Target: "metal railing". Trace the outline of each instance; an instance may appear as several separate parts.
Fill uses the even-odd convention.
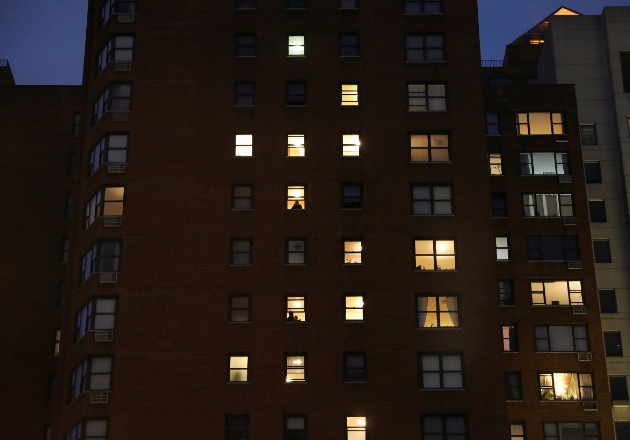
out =
[[[488,68],[498,68],[503,67],[503,60],[482,60],[481,63],[481,67]]]
[[[0,59],[0,67],[9,67],[9,63],[8,59]]]

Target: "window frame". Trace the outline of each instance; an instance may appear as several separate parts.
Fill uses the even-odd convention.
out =
[[[367,383],[368,377],[367,352],[344,352],[344,373],[343,375],[344,383]],[[352,359],[357,360],[358,362],[357,366],[351,365],[350,366]]]
[[[601,168],[601,161],[584,161],[583,164],[584,166],[585,180],[587,184],[594,184],[603,182],[603,176]]]
[[[338,57],[346,57],[355,58],[360,56],[360,42],[358,33],[341,33],[338,35],[339,51]]]
[[[519,152],[519,176],[548,176],[552,175],[556,176],[563,175],[571,175],[569,156],[569,152],[547,151],[531,151],[527,152]],[[553,171],[547,171],[537,172],[536,168],[542,169],[546,168],[542,164],[544,161],[543,155],[551,155],[552,153],[554,162]],[[544,164],[548,166],[550,164]]]
[[[532,306],[553,306],[564,305],[568,306],[583,305],[583,292],[581,280],[567,279],[530,279],[530,286],[531,302]],[[559,283],[566,284],[566,289],[562,292],[560,292],[560,296],[554,294],[553,290],[558,289],[550,283]],[[543,302],[535,302],[535,296],[543,298]],[[535,286],[539,284],[541,285],[542,290],[534,290]],[[579,291],[572,287],[572,283],[574,288],[579,282]],[[551,297],[560,298],[559,300],[552,300]],[[565,301],[564,294],[566,291],[566,299]],[[553,303],[558,302],[558,304]]]
[[[580,256],[579,241],[577,235],[526,235],[526,257],[527,261],[580,261]],[[562,256],[558,251],[562,250]]]
[[[560,434],[563,427],[568,428],[577,428],[581,430],[583,440],[600,440],[600,432],[598,423],[590,422],[570,422],[544,421],[543,424],[544,440],[560,440],[561,438]]]
[[[605,357],[623,357],[624,354],[623,349],[623,344],[621,331],[602,331],[603,335],[605,352]]]
[[[516,324],[507,324],[501,326],[502,342],[502,353],[515,353],[519,352],[519,348],[517,328]]]
[[[302,211],[306,210],[306,184],[290,184],[286,186],[286,210],[291,211]]]
[[[579,125],[580,139],[582,146],[598,145],[598,140],[597,136],[596,123],[580,123]]]
[[[307,105],[307,85],[306,81],[286,81],[286,106],[291,107],[303,107]]]
[[[254,133],[250,132],[236,132],[234,139],[234,158],[253,157],[254,137]]]
[[[521,372],[505,372],[504,375],[506,395],[506,401],[522,401],[523,399]]]
[[[118,163],[123,164],[127,163],[129,140],[129,133],[118,133],[110,132],[101,137],[95,146],[90,151],[89,174],[91,177],[102,165],[107,164]],[[124,151],[124,162],[118,162],[111,161],[110,154],[115,155],[120,151]],[[116,138],[118,140],[124,140],[124,147],[112,147],[112,138]]]
[[[550,324],[534,325],[534,342],[535,352],[540,353],[556,353],[560,352],[581,353],[585,353],[590,351],[590,346],[588,336],[588,329],[586,325],[559,324],[555,325]],[[572,345],[571,350],[561,349],[556,349],[559,344],[570,344]],[[564,336],[568,336],[567,328],[570,328],[571,332],[570,340],[562,340]]]
[[[341,210],[359,210],[363,209],[363,187],[362,183],[341,183]]]
[[[412,216],[443,216],[454,215],[453,204],[453,184],[417,184],[413,183],[411,186],[412,206]],[[440,191],[448,190],[448,198],[436,198],[436,190]],[[441,206],[441,205],[448,206],[448,212],[436,212],[436,205]],[[418,212],[423,210],[417,208],[417,204],[421,204],[421,207],[428,203],[429,211],[431,212]],[[428,190],[428,198],[419,198],[423,195],[417,196],[418,189],[420,192]],[[442,195],[438,195],[438,197],[442,197]]]
[[[105,240],[97,240],[83,255],[81,263],[80,280],[80,284],[89,279],[94,273],[109,272],[119,273],[121,269],[122,249],[122,240],[116,240],[109,239]],[[114,245],[116,252],[111,254],[103,247],[108,247]]]
[[[486,112],[486,136],[501,136],[500,123],[500,116],[499,112]]]
[[[448,97],[448,88],[446,82],[407,82],[407,112],[444,112],[448,111],[449,104]],[[421,104],[415,103],[420,102]]]
[[[228,323],[249,323],[253,320],[251,318],[252,312],[252,296],[248,294],[230,294],[228,297]],[[237,300],[241,300],[245,299],[247,303],[245,307],[236,303]],[[236,316],[243,312],[244,311],[246,315],[244,319],[238,319]]]
[[[504,307],[515,306],[514,283],[512,279],[500,279],[497,280],[499,300],[499,306]]]
[[[253,239],[249,237],[236,237],[230,239],[231,246],[230,263],[231,266],[253,266]],[[239,243],[248,245],[248,251],[243,251],[235,249],[235,245]],[[247,262],[238,262],[240,256],[243,256]]]
[[[439,133],[427,132],[414,132],[409,133],[410,163],[451,163],[450,140],[450,134],[443,132]],[[423,136],[426,136],[426,145],[424,145],[424,141]],[[445,155],[446,160],[439,160]],[[446,146],[442,145],[446,140]]]
[[[115,82],[108,82],[98,96],[93,102],[92,121],[92,126],[101,120],[105,114],[115,112],[121,112],[126,113],[131,112],[132,104],[132,92],[133,86],[132,82]]]
[[[362,146],[361,137],[360,133],[353,132],[355,133],[341,133],[342,157],[361,157]]]
[[[231,210],[244,210],[246,211],[253,210],[254,196],[254,184],[233,184],[232,187]],[[246,190],[249,194],[238,194],[242,190]]]
[[[454,414],[456,413],[443,414],[423,413],[421,416],[421,440],[449,440],[453,438],[458,438],[462,440],[468,439],[468,423],[467,416],[463,414]],[[439,431],[426,431],[431,426],[436,424],[434,423],[428,423],[428,419],[437,419],[437,420],[441,426]],[[458,430],[453,432],[453,421],[458,425],[463,424],[464,431]]]
[[[460,300],[460,294],[439,293],[421,293],[416,295],[417,329],[443,329],[447,328],[452,329],[462,328],[462,318]],[[450,323],[455,325],[445,325],[447,316]],[[426,298],[426,304],[421,304],[422,298]],[[455,309],[451,310],[451,305],[455,305]],[[426,307],[426,310],[422,309],[422,306]]]
[[[349,293],[344,295],[344,322],[365,322],[365,295],[361,294],[353,293]],[[360,315],[360,318],[355,318],[351,317],[358,311],[361,311],[356,315]],[[355,299],[354,301],[360,301],[360,306],[356,305],[353,301]]]
[[[224,424],[225,433],[224,440],[249,440],[249,433],[250,419],[249,414],[226,414]]]
[[[508,217],[507,201],[507,197],[505,192],[498,193],[494,191],[491,195],[491,216],[494,218],[503,218]]]
[[[588,204],[589,218],[591,223],[603,223],[607,222],[606,203],[604,199],[589,199]]]
[[[110,355],[99,355],[87,356],[82,360],[70,371],[69,390],[69,402],[76,400],[85,392],[94,391],[111,391],[112,387],[114,356]],[[94,364],[106,359],[108,371],[94,371]],[[104,385],[92,383],[98,382],[103,379]]]
[[[504,174],[503,169],[502,152],[488,152],[488,156],[489,176],[503,176]]]
[[[592,242],[594,261],[595,264],[608,263],[613,263],[612,255],[612,251],[611,244],[609,239],[593,239]]]
[[[603,288],[605,289],[598,289],[599,302],[600,308],[600,313],[618,313],[618,307],[615,289]],[[605,298],[606,295],[609,298]]]
[[[608,375],[610,395],[613,402],[618,401],[626,401],[630,400],[628,388],[627,376],[623,375]]]
[[[506,262],[510,261],[510,241],[509,236],[495,236],[495,244],[496,260],[502,262]]]
[[[250,383],[250,377],[251,355],[248,353],[228,353],[227,360],[227,383],[231,384],[238,383]],[[239,365],[239,359],[245,359],[245,368]],[[241,375],[244,371],[244,378],[245,379],[241,380]],[[233,360],[235,361],[233,365]]]
[[[130,63],[134,61],[135,35],[131,34],[117,34],[111,36],[105,44],[101,48],[97,55],[96,71],[97,76],[103,72],[111,62],[121,62]],[[119,43],[119,38],[124,39],[131,38],[131,46],[124,46],[123,43]],[[124,52],[126,51],[130,52],[129,56],[119,56],[119,52]]]
[[[286,54],[287,58],[301,58],[306,57],[306,35],[304,34],[297,35],[291,34],[287,34],[287,52]]]
[[[339,0],[338,3],[338,9],[344,9],[355,10],[359,8],[359,0]],[[348,3],[348,4],[352,3],[354,5],[350,7],[343,4]]]
[[[76,343],[90,332],[102,330],[111,331],[116,330],[116,323],[118,308],[118,296],[95,296],[86,303],[75,313],[74,340]],[[99,302],[108,302],[113,300],[113,312],[109,311],[99,311]],[[112,324],[108,325],[98,324],[99,317],[110,317]]]
[[[339,100],[340,98],[339,104],[341,108],[352,107],[360,107],[360,82],[340,82],[339,87],[340,95]]]
[[[538,372],[539,384],[539,399],[541,402],[546,401],[595,401],[595,387],[592,373],[574,372]],[[577,396],[569,396],[565,399],[562,398],[562,395],[558,395],[555,386],[556,379],[555,375],[575,375],[575,379],[577,380]],[[549,381],[543,378],[547,378],[551,379],[551,385],[549,385]]]
[[[235,9],[240,10],[253,10],[257,9],[257,0],[236,0],[236,4]],[[253,4],[253,6],[246,6],[249,4]]]
[[[464,365],[464,355],[460,352],[420,352],[418,355],[418,385],[421,390],[461,390],[466,388],[465,384]],[[445,358],[458,358],[459,365],[459,369],[445,369]],[[428,369],[424,362],[426,358],[437,358],[437,369]],[[446,382],[452,380],[458,382],[458,386],[448,386]],[[434,382],[436,377],[439,383],[438,386],[429,386],[429,382]],[[431,377],[433,380],[429,381],[427,377]]]
[[[432,239],[418,238],[414,240],[414,271],[419,272],[450,272],[458,270],[456,257],[457,251],[456,240],[452,239]],[[432,242],[432,253],[430,254],[419,253],[418,248],[419,242]],[[440,261],[449,261],[444,258],[452,259],[453,263],[453,268],[441,268]],[[427,257],[432,257],[432,265],[429,269],[418,263],[425,260]],[[448,249],[452,248],[452,253],[447,253],[447,249],[438,253],[438,246],[444,242]]]
[[[235,107],[255,107],[255,91],[256,85],[255,81],[236,81],[234,87],[235,97],[235,101],[234,103]]]
[[[439,14],[443,13],[443,9],[442,0],[403,0],[403,14],[408,15],[431,14]],[[437,11],[431,9],[430,5],[437,6]],[[414,5],[418,7],[416,11],[412,10]]]
[[[288,322],[306,322],[307,318],[307,313],[306,309],[307,301],[305,294],[290,294],[285,296],[285,304],[286,308],[285,315],[285,320]],[[302,303],[300,308],[299,302]],[[295,304],[291,304],[292,301]]]
[[[307,242],[306,238],[302,237],[290,237],[285,239],[285,265],[303,265],[307,264]],[[291,261],[296,257],[300,257],[297,261]],[[300,250],[294,246],[301,246],[301,250]]]
[[[307,381],[306,369],[307,357],[306,353],[300,352],[296,353],[285,353],[286,363],[286,374],[285,383],[306,383]],[[294,373],[299,377],[296,379],[291,378]],[[290,362],[293,362],[293,365],[290,365]],[[301,362],[297,365],[296,362]]]
[[[308,431],[307,416],[306,414],[284,414],[284,425],[283,440],[306,440]],[[290,425],[289,421],[292,419],[301,420],[302,427],[297,429],[289,426]]]
[[[235,57],[246,58],[251,58],[257,56],[257,35],[254,33],[237,33],[235,36]]]
[[[303,133],[287,133],[287,156],[292,158],[297,157],[306,157],[306,135]]]
[[[573,193],[522,193],[523,216],[526,218],[534,218],[573,217],[575,214],[575,206]]]
[[[412,34],[405,34],[405,63],[446,62],[446,47],[444,34],[422,34],[414,33]],[[412,39],[416,39],[420,44],[413,43]],[[434,43],[429,40],[436,40]],[[434,54],[438,54],[436,58]]]
[[[362,265],[364,264],[363,245],[363,238],[342,238],[342,243],[343,266],[351,266]],[[348,247],[354,243],[358,243],[359,250],[354,250]],[[354,257],[358,255],[358,261],[354,262]]]
[[[541,136],[545,135],[560,136],[565,136],[567,133],[564,112],[544,111],[531,111],[527,112],[515,112],[516,120],[516,132],[517,136]],[[532,122],[532,115],[540,115],[549,114],[549,133],[532,133],[532,127],[534,123],[540,123],[541,121]],[[553,119],[559,116],[560,122]]]

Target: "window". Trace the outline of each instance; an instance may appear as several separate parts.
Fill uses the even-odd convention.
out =
[[[620,54],[620,60],[623,89],[624,93],[630,93],[630,52],[621,51]]]
[[[408,111],[413,112],[440,111],[447,111],[446,88],[446,84],[411,83],[407,85]]]
[[[444,42],[444,37],[441,35],[419,35],[407,35],[405,38],[406,46],[405,44],[406,62],[412,62],[441,61],[445,61]]]
[[[235,56],[240,57],[256,57],[257,47],[256,34],[237,34],[235,38]]]
[[[288,35],[288,51],[287,55],[290,57],[301,56],[305,56],[305,35]]]
[[[362,295],[345,295],[344,299],[345,305],[345,321],[364,321],[364,305],[365,307],[364,298]]]
[[[599,294],[600,313],[618,313],[616,294],[615,289],[600,289]]]
[[[583,305],[581,281],[577,280],[541,280],[539,281],[531,281],[530,285],[532,305]]]
[[[435,295],[419,295],[417,299],[418,317],[418,328],[443,328],[460,327],[459,300],[458,296],[452,295],[445,295],[441,296]]]
[[[55,356],[59,355],[60,351],[61,341],[61,329],[55,329],[54,339],[53,348],[53,355]]]
[[[458,354],[419,354],[420,373],[420,389],[460,389],[464,387],[462,355]]]
[[[580,325],[542,325],[534,327],[536,342],[536,352],[585,352],[589,351],[588,339],[586,326]]]
[[[362,184],[341,184],[342,200],[342,209],[362,209]]]
[[[236,0],[236,9],[256,9],[257,5],[256,4],[256,0]]]
[[[228,368],[228,382],[248,382],[248,373],[249,355],[245,354],[233,354],[228,356],[229,363]]]
[[[301,157],[305,156],[305,134],[289,134],[287,137],[287,143],[288,147],[287,154],[290,157]]]
[[[62,281],[57,284],[56,307],[57,308],[61,308],[64,302],[65,290],[65,282]]]
[[[252,265],[252,240],[248,238],[240,238],[238,239],[231,239],[231,265]]]
[[[111,38],[102,49],[97,58],[97,73],[101,73],[106,67],[109,62],[126,62],[128,63],[133,61],[134,37],[130,35],[119,35]]]
[[[351,106],[359,106],[359,83],[342,83],[340,86],[341,97],[340,104],[342,107]]]
[[[363,264],[362,255],[362,240],[345,239],[342,241],[343,247],[343,263],[347,265],[348,264]]]
[[[235,85],[235,106],[255,106],[255,82],[237,82]]]
[[[117,14],[134,14],[136,7],[136,0],[105,0],[100,10],[100,26],[104,25],[110,19],[112,15]]]
[[[225,440],[249,440],[249,415],[225,415]]]
[[[283,440],[306,440],[307,436],[306,421],[307,419],[305,415],[285,415],[284,434]]]
[[[602,175],[600,162],[589,162],[585,161],[584,164],[585,177],[586,183],[602,183]]]
[[[525,427],[524,422],[513,422],[509,424],[510,432],[510,440],[525,440]]]
[[[570,217],[574,215],[573,200],[572,194],[568,193],[555,194],[543,193],[527,193],[522,195],[524,214],[525,217]]]
[[[229,300],[229,309],[228,322],[251,322],[251,297],[248,295],[230,295]]]
[[[453,240],[414,240],[415,266],[417,270],[456,270],[455,257],[455,246]]]
[[[562,113],[536,112],[530,112],[526,113],[517,113],[517,135],[548,135],[552,134],[557,135],[561,135],[565,134],[564,120]]]
[[[518,341],[516,327],[515,325],[505,325],[501,327],[502,333],[502,342],[503,352],[518,352],[519,348],[518,345]]]
[[[359,56],[359,38],[358,34],[339,34],[339,56],[344,57],[355,57]]]
[[[596,128],[595,124],[580,124],[579,126],[580,132],[580,136],[582,145],[597,145],[597,137]]]
[[[123,164],[127,162],[128,134],[109,134],[101,138],[95,147],[90,152],[89,172],[91,176],[102,164]]]
[[[286,240],[286,264],[306,264],[306,240],[302,238],[290,238]]]
[[[450,161],[449,148],[449,134],[426,134],[411,134],[410,136],[411,162],[446,162]]]
[[[292,106],[302,106],[306,105],[306,82],[287,82],[286,86],[287,96],[287,105]]]
[[[588,202],[590,218],[590,222],[607,222],[607,218],[605,202],[604,200],[589,200]]]
[[[305,185],[288,185],[287,188],[287,209],[292,210],[301,210],[306,208],[305,203]]]
[[[235,134],[235,157],[251,157],[253,154],[253,134]]]
[[[459,415],[430,415],[424,414],[421,418],[422,440],[467,440],[467,425],[465,416]]]
[[[598,423],[563,422],[543,422],[544,432],[544,440],[560,440],[564,439],[579,440],[600,440]]]
[[[85,211],[85,227],[86,229],[100,217],[118,217],[123,215],[124,197],[125,187],[105,187],[95,193],[86,204]]]
[[[626,376],[609,376],[609,381],[611,397],[612,401],[625,401],[630,400],[628,390],[628,386]]]
[[[612,261],[610,243],[608,239],[595,239],[593,241],[594,259],[595,263],[611,263]]]
[[[486,112],[486,135],[491,136],[495,136],[500,135],[500,127],[499,114],[496,112]]]
[[[367,421],[366,417],[347,416],[346,419],[346,440],[367,440]]]
[[[364,353],[344,353],[344,382],[367,382],[367,355]]]
[[[68,177],[74,177],[76,176],[77,166],[77,153],[75,152],[70,152],[68,156]]]
[[[404,14],[433,14],[442,12],[442,0],[404,0]]]
[[[575,261],[580,260],[578,245],[577,236],[526,236],[527,250],[527,260]]]
[[[64,219],[70,220],[72,216],[73,202],[73,195],[71,194],[67,194],[66,197],[65,202],[64,215]]]
[[[306,8],[306,0],[287,0],[287,9],[302,9]]]
[[[593,400],[594,398],[592,378],[592,374],[568,373],[539,373],[540,395],[540,400]]]
[[[413,215],[453,215],[452,202],[452,190],[450,185],[412,185],[412,211]]]
[[[496,257],[498,261],[507,261],[510,259],[509,244],[509,238],[506,236],[495,236],[495,243]]]
[[[521,381],[521,376],[520,372],[509,372],[504,375],[505,380],[506,394],[506,400],[523,400]]]
[[[305,374],[305,354],[291,354],[286,356],[286,375],[285,382],[305,382],[306,379]]]
[[[60,262],[64,264],[68,262],[69,255],[69,251],[70,243],[69,238],[65,237],[62,240],[61,253],[61,257]]]
[[[360,134],[342,134],[342,156],[360,156],[360,148],[361,144],[360,139]]]
[[[286,300],[287,316],[287,321],[305,321],[306,316],[305,311],[305,296],[287,296]]]
[[[109,83],[94,103],[93,108],[92,123],[94,124],[100,120],[106,112],[126,112],[130,111],[131,103],[131,83]]]
[[[515,305],[513,282],[512,280],[498,280],[499,302],[499,306],[511,306]]]
[[[117,299],[113,297],[98,297],[91,300],[78,311],[76,315],[75,328],[75,340],[77,341],[87,334],[88,331],[110,330],[114,330],[116,326],[116,313]]]
[[[81,282],[87,280],[93,273],[106,272],[119,272],[120,268],[121,240],[101,240],[94,244],[83,256],[81,270]]]
[[[568,153],[540,152],[519,153],[520,167],[520,175],[569,175],[570,173],[568,157]]]
[[[358,9],[358,0],[339,0],[339,9]]]
[[[92,419],[88,420],[85,420],[72,427],[66,434],[65,440],[105,440],[107,437],[107,433],[108,423],[106,419]]]
[[[621,332],[617,331],[607,331],[603,332],[605,347],[606,356],[611,357],[619,357],[623,356],[623,350],[621,336]]]
[[[253,209],[253,185],[232,185],[232,209],[247,210]]]
[[[71,371],[70,390],[70,396],[71,400],[78,398],[84,391],[103,390],[111,390],[111,375],[113,360],[112,356],[102,356],[100,357],[93,357],[86,359],[80,363]]]
[[[489,169],[490,175],[503,175],[502,160],[502,153],[489,153],[488,156],[489,165]]]
[[[507,201],[505,193],[491,193],[491,213],[492,217],[507,217]]]

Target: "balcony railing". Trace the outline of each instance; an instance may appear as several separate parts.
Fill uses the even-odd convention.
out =
[[[0,67],[7,67],[9,66],[9,62],[8,59],[0,59]]]
[[[498,68],[503,67],[503,60],[482,60],[481,63],[481,67],[486,68]]]

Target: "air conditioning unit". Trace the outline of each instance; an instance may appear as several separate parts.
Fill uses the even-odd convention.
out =
[[[583,407],[584,411],[598,411],[598,403],[595,401],[583,401]]]
[[[95,342],[109,342],[113,341],[114,335],[114,331],[112,330],[95,330],[94,333],[94,338]]]
[[[118,18],[118,23],[133,23],[135,19],[135,14],[129,13],[125,13],[127,14],[117,14]]]
[[[118,72],[131,71],[132,69],[132,63],[130,62],[115,62],[114,69]]]
[[[105,227],[120,227],[122,223],[122,216],[104,216],[103,218],[103,222]]]
[[[99,275],[99,283],[108,284],[117,283],[118,279],[118,273],[116,272],[100,272]]]
[[[89,403],[94,404],[104,404],[108,403],[109,397],[109,392],[107,391],[90,391],[89,396]]]
[[[126,163],[110,163],[112,164],[108,164],[108,173],[113,174],[121,174],[125,172],[126,170]]]
[[[558,179],[559,183],[572,183],[572,175],[564,174],[560,174],[562,175],[558,175]]]
[[[582,305],[573,305],[572,308],[572,313],[575,315],[585,315],[587,314],[587,310],[586,306]]]
[[[567,268],[570,269],[582,269],[582,265],[581,261],[567,261]]]
[[[592,353],[590,352],[584,352],[580,353],[577,353],[578,361],[581,362],[591,362],[592,360]]]
[[[129,117],[129,112],[125,112],[113,111],[114,112],[110,112],[111,116],[111,121],[114,122],[124,122],[128,121]]]
[[[575,217],[562,217],[563,224],[566,225],[577,225],[577,218]]]
[[[554,136],[556,142],[568,142],[568,135],[564,134],[559,134]]]

